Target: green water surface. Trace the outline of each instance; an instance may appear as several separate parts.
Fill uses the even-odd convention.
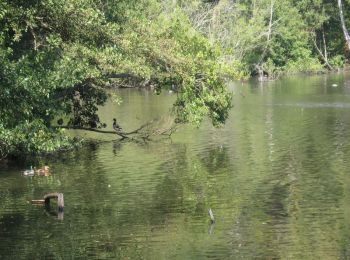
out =
[[[262,83],[253,82],[229,84],[235,95],[229,121],[222,129],[215,129],[206,121],[199,129],[189,126],[181,127],[170,139],[143,144],[131,142],[119,143],[112,135],[75,133],[107,141],[99,144],[91,144],[77,151],[63,153],[54,158],[15,162],[0,165],[0,259],[350,259],[350,74],[337,74],[308,77],[301,76]],[[100,110],[101,117],[111,126],[112,118],[116,117],[125,130],[133,130],[146,121],[167,114],[175,98],[175,94],[166,92],[159,96],[149,91],[121,90],[122,104],[109,103]],[[29,200],[41,198],[44,194],[54,191],[64,192],[65,206],[63,221],[56,218],[54,208],[49,213],[41,206],[30,205]],[[24,177],[20,172],[32,164],[37,166],[47,164],[52,167],[52,176]],[[217,223],[211,224],[208,215],[209,207],[214,213]]]

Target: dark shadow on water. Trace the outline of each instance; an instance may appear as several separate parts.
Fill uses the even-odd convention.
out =
[[[1,216],[0,223],[0,259],[7,259],[7,257],[11,256],[13,252],[13,246],[19,243],[17,242],[22,240],[21,235],[21,225],[25,222],[24,215],[19,213],[15,214],[4,214]]]
[[[0,220],[0,237],[5,238],[12,234],[16,233],[15,232],[18,228],[24,221],[24,215],[22,214],[16,213],[18,214],[3,214]],[[5,234],[6,234],[5,237],[1,237]]]
[[[121,150],[123,146],[123,143],[119,141],[114,141],[113,144],[113,152],[114,156],[117,156],[118,154]]]
[[[48,216],[57,218],[59,220],[63,220],[64,218],[64,212],[63,210],[59,210],[57,207],[57,205],[45,205],[44,208],[46,215]]]

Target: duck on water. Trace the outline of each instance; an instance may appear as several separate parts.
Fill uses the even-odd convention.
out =
[[[23,173],[24,176],[34,176],[35,174],[43,176],[49,176],[50,174],[50,168],[49,166],[45,166],[41,168],[37,169],[32,167],[31,165],[30,168],[31,169],[24,170]]]
[[[34,176],[35,172],[33,168],[32,167],[31,165],[30,168],[31,169],[28,169],[24,171],[23,170],[23,175],[26,176]]]

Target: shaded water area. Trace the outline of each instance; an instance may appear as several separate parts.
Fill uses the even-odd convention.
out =
[[[259,84],[255,82],[233,84],[229,86],[235,94],[229,121],[222,129],[215,129],[207,121],[198,129],[189,126],[183,127],[168,140],[146,144],[110,142],[87,146],[78,151],[62,154],[55,158],[26,162],[19,162],[0,167],[0,259],[242,259],[350,259],[350,75],[340,74],[308,77],[297,77]],[[125,130],[132,130],[147,120],[166,114],[175,98],[175,94],[165,93],[159,96],[147,91],[124,90],[117,93],[124,99],[121,105],[110,103],[100,110],[103,119],[110,123],[115,116]],[[42,198],[44,194],[55,191],[64,193],[65,201],[64,220],[58,220],[56,216],[47,212],[40,206],[34,206],[27,202],[32,199]],[[23,177],[20,171],[31,165],[51,165],[54,173],[48,177],[39,176]],[[207,213],[209,208],[213,210],[216,220],[216,224],[211,224]],[[95,134],[100,139],[111,140],[113,136]]]

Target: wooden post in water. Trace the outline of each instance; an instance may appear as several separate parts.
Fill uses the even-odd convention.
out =
[[[59,193],[55,192],[57,193],[50,193],[45,195],[44,197],[45,205],[48,206],[50,205],[50,199],[55,198],[57,198],[58,210],[58,212],[63,212],[64,206],[64,198],[63,193]]]
[[[37,205],[45,205],[47,212],[50,212],[50,199],[56,199],[57,197],[57,201],[58,207],[57,216],[59,220],[63,220],[64,214],[63,209],[64,211],[64,198],[63,193],[59,193],[58,192],[54,193],[45,194],[44,199],[36,200],[31,200],[31,203]]]

